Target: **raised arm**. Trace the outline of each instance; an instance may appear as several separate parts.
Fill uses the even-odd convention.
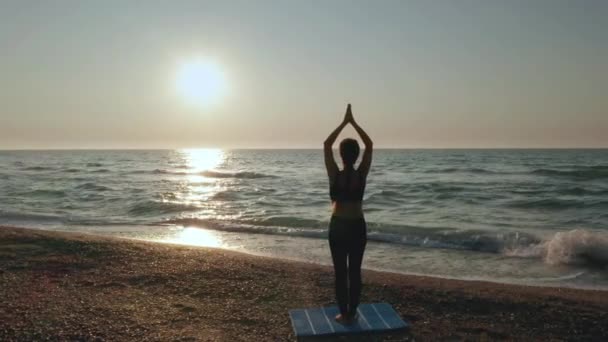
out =
[[[373,143],[371,139],[363,129],[356,123],[354,119],[351,119],[351,123],[354,128],[361,138],[365,146],[365,150],[363,154],[361,162],[358,169],[362,176],[365,177],[368,175],[370,169],[372,158],[373,147]]]
[[[336,140],[343,128],[347,125],[349,121],[347,120],[350,109],[350,104],[347,110],[347,114],[342,122],[327,138],[324,142],[324,157],[326,169],[331,183],[334,181],[338,171],[338,167],[334,159],[332,148]]]

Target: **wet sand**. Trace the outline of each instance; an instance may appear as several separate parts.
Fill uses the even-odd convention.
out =
[[[179,341],[281,341],[294,339],[287,311],[293,308],[326,306],[333,304],[333,275],[331,267],[249,255],[224,250],[153,243],[80,234],[0,227],[0,341],[50,340],[133,341],[140,340]],[[404,340],[430,341],[439,340],[608,340],[608,292],[559,288],[532,287],[414,276],[364,270],[363,302],[389,302],[413,326],[409,333],[383,336],[377,340],[399,341]]]

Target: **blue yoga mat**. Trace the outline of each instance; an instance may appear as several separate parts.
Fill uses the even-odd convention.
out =
[[[363,333],[379,333],[407,329],[410,325],[403,321],[391,305],[385,303],[359,304],[357,321],[350,325],[343,325],[335,321],[334,317],[339,313],[337,306],[318,308],[298,309],[290,310],[289,312],[292,324],[296,337],[326,336],[335,335],[341,335]]]

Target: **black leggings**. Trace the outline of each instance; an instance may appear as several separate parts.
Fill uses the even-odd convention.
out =
[[[329,242],[335,273],[335,286],[336,298],[341,314],[355,314],[359,304],[362,286],[361,277],[361,266],[365,247],[367,242],[366,223],[363,217],[354,219],[332,216],[330,221],[329,232]],[[347,283],[347,279],[350,286],[350,292]]]

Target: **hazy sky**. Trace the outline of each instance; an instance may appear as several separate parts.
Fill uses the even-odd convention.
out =
[[[608,147],[608,1],[515,0],[441,1],[133,1],[22,1],[0,0],[0,148],[164,148],[187,147],[318,147],[342,117],[347,102],[352,102],[355,116],[380,147]],[[194,107],[176,91],[175,77],[181,64],[196,58],[210,58],[222,67],[229,88],[224,97],[212,106]]]

